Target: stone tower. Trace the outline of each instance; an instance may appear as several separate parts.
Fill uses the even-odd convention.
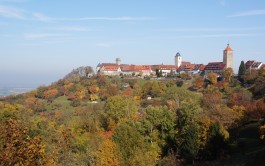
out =
[[[175,57],[175,65],[179,67],[181,66],[182,62],[181,56],[179,52],[178,52]]]
[[[121,64],[121,59],[120,58],[116,58],[116,64],[119,65]]]
[[[226,64],[226,68],[230,68],[229,67],[233,69],[233,51],[231,47],[230,47],[228,43],[227,46],[224,50],[223,53],[223,63]]]

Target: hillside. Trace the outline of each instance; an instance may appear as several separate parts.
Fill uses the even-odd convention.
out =
[[[242,87],[240,82],[234,79],[229,82],[226,80],[217,82],[217,78],[207,81],[195,76],[185,79],[180,78],[160,79],[144,79],[136,77],[131,78],[109,77],[103,75],[87,77],[89,72],[81,72],[76,69],[64,78],[48,86],[43,86],[24,94],[6,97],[0,101],[0,165],[14,165],[18,164],[31,165],[190,165],[247,165],[251,163],[257,165],[265,165],[264,123],[265,109],[264,90],[264,84],[260,84],[265,78],[264,71],[259,71],[254,77],[246,77],[245,81],[252,81],[250,90]]]

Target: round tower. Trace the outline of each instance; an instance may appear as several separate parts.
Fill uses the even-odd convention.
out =
[[[121,64],[121,59],[120,58],[116,58],[116,64],[119,65]]]
[[[179,67],[180,67],[182,63],[182,59],[180,53],[178,52],[175,57],[175,65]]]
[[[232,68],[233,70],[233,51],[229,44],[226,45],[228,46],[224,49],[223,54],[223,62],[226,66],[226,68]]]

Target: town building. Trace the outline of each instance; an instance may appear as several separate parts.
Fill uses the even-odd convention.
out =
[[[251,72],[251,70],[258,70],[264,68],[264,64],[262,62],[258,62],[253,60],[250,60],[245,63],[246,71],[247,72]]]
[[[227,46],[223,51],[223,61],[221,62],[209,62],[206,66],[202,64],[192,64],[191,62],[183,61],[181,56],[179,52],[175,54],[175,64],[173,65],[163,65],[165,64],[157,65],[136,65],[122,64],[120,58],[116,58],[116,63],[102,63],[98,64],[96,70],[98,73],[102,73],[105,75],[113,76],[116,75],[121,75],[134,76],[139,75],[144,76],[155,75],[157,70],[162,73],[162,76],[174,75],[185,72],[185,73],[194,74],[207,74],[211,72],[217,73],[220,76],[222,76],[225,69],[228,68],[232,68],[233,70],[233,51],[229,44],[227,44]],[[253,69],[257,69],[261,67],[263,63],[251,61],[246,63],[246,66],[250,66],[247,68]]]
[[[234,69],[233,68],[233,51],[229,44],[227,44],[227,46],[223,51],[223,62],[210,62],[206,65],[204,70],[205,74],[207,74],[211,72],[213,72],[219,75],[220,76],[222,76],[225,69],[230,68]]]
[[[177,72],[178,66],[176,65],[166,65],[160,64],[162,65],[152,65],[151,68],[152,66],[152,71],[155,72],[157,71],[155,70],[160,70],[158,71],[162,73],[162,76],[166,76],[165,77],[169,75],[172,75],[170,76],[177,74]]]
[[[178,52],[175,57],[175,66],[177,66],[179,68],[180,67],[182,63],[182,59],[180,53]]]
[[[98,64],[96,69],[97,73],[102,73],[105,75],[111,76],[126,75],[131,76],[136,75],[140,75],[144,76],[149,75],[152,73],[152,70],[150,65],[137,65],[121,64],[121,60],[120,58],[116,58],[116,63],[100,63]]]

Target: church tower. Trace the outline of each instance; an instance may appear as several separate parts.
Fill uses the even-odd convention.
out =
[[[223,53],[223,63],[226,64],[226,68],[230,68],[229,67],[233,69],[233,51],[231,47],[230,47],[228,43],[227,46],[224,50]]]
[[[181,56],[179,52],[178,52],[175,57],[175,65],[179,67],[181,66],[182,62]]]
[[[119,65],[121,64],[121,59],[120,58],[116,58],[116,64]]]

